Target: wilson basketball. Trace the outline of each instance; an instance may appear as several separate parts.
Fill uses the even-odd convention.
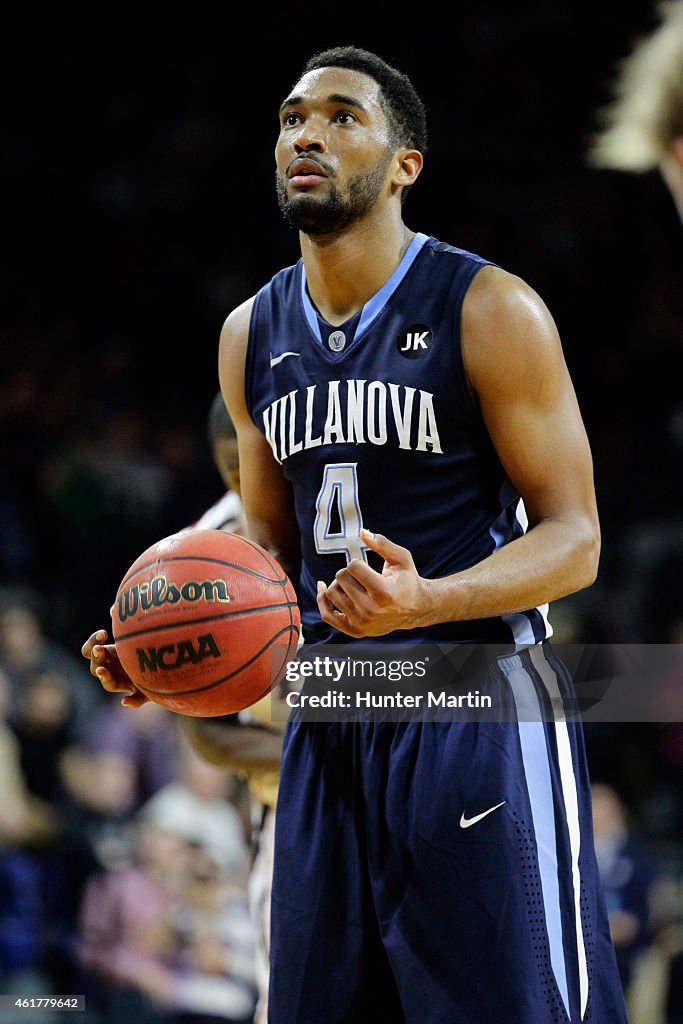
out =
[[[238,712],[262,698],[278,683],[297,648],[300,626],[299,610],[293,585],[275,558],[252,540],[219,530],[191,530],[168,536],[146,549],[128,569],[118,589],[112,614],[113,636],[119,660],[136,687],[150,699],[176,713],[198,717],[210,717]]]

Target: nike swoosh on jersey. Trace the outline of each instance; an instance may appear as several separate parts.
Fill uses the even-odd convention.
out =
[[[270,354],[270,367],[272,368],[286,358],[290,356],[300,356],[300,352],[287,351],[275,357]]]
[[[460,825],[461,828],[467,828],[475,824],[505,804],[506,800],[494,806],[471,818],[466,818],[465,813],[461,814]]]

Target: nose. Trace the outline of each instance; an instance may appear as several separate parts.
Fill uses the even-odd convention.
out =
[[[293,141],[293,147],[298,156],[299,155],[310,152],[324,153],[327,148],[324,133],[321,128],[320,122],[317,118],[309,117],[301,126],[300,130]]]

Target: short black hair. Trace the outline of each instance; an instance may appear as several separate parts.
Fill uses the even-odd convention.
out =
[[[225,405],[222,393],[219,389],[212,401],[209,412],[208,421],[208,438],[209,444],[212,449],[217,441],[221,439],[231,439],[236,437],[236,431],[232,420]]]
[[[372,78],[380,87],[382,103],[388,118],[395,142],[399,145],[425,152],[427,147],[426,108],[409,78],[375,53],[350,45],[322,50],[309,58],[304,67],[302,74],[325,67],[340,67],[360,72]]]

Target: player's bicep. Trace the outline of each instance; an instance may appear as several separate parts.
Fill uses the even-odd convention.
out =
[[[494,398],[482,401],[482,413],[495,448],[510,480],[522,494],[531,524],[543,517],[561,517],[574,512],[592,512],[594,501],[592,463],[588,442],[571,382],[565,369],[560,366],[551,367],[555,360],[548,360],[548,371],[555,376],[556,380],[541,383],[536,394],[523,390],[524,381],[516,394],[507,387]]]
[[[253,423],[248,423],[238,434],[242,497],[250,537],[278,555],[287,552],[286,562],[291,563],[292,548],[298,546],[291,487],[264,436]]]
[[[536,293],[522,282],[499,271],[482,278],[470,304],[463,309],[463,357],[489,434],[506,472],[523,497],[531,525],[545,518],[581,518],[597,527],[592,458],[579,406],[553,318]]]
[[[245,386],[245,365],[253,300],[249,300],[230,314],[222,329],[219,348],[219,379],[226,406],[235,426],[237,436],[240,468],[241,494],[249,536],[272,552],[295,579],[298,557],[298,542],[291,489],[264,435],[255,424],[247,406]]]

